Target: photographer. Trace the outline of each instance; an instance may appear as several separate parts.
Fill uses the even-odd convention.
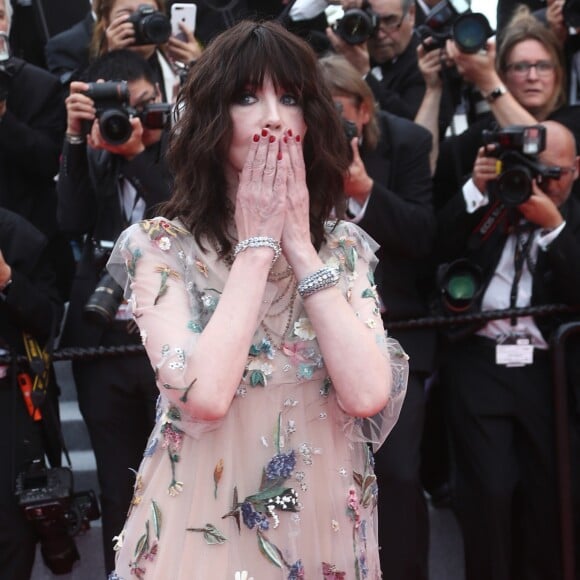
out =
[[[427,312],[423,284],[429,276],[427,264],[435,233],[435,219],[431,202],[431,183],[428,159],[431,142],[429,133],[411,121],[377,109],[370,89],[354,68],[342,56],[334,55],[320,59],[320,65],[334,101],[341,105],[343,119],[351,124],[356,135],[351,142],[353,160],[345,181],[345,192],[348,197],[347,214],[379,243],[379,264],[374,275],[384,310],[382,314],[386,329],[390,322],[423,316]],[[435,333],[432,329],[400,330],[394,334],[410,357],[409,378],[407,393],[398,422],[387,441],[375,456],[375,465],[379,486],[379,538],[381,565],[384,576],[396,580],[423,580],[428,576],[428,543],[429,526],[426,502],[420,480],[420,446],[424,415],[424,384],[434,365]]]
[[[124,50],[107,53],[90,66],[85,77],[94,84],[72,81],[66,102],[68,122],[58,181],[58,216],[62,228],[72,235],[85,237],[62,339],[63,345],[85,347],[135,345],[141,343],[127,308],[115,286],[101,276],[113,242],[126,226],[152,214],[155,206],[169,197],[170,180],[164,160],[165,128],[148,128],[148,112],[161,99],[148,63],[136,52]],[[153,372],[145,354],[72,361],[80,409],[88,428],[96,458],[102,501],[103,537],[107,572],[115,566],[111,539],[120,532],[131,500],[134,477],[130,470],[138,467],[154,418],[154,406],[157,393]],[[123,80],[129,93],[129,103],[123,102]],[[89,299],[92,305],[90,314],[84,312]],[[100,78],[115,84],[93,83]]]
[[[514,578],[554,579],[561,569],[560,556],[552,365],[549,347],[551,333],[571,316],[554,315],[537,319],[530,316],[495,320],[458,329],[444,350],[441,373],[454,470],[452,480],[454,505],[463,534],[467,580],[510,580]],[[573,134],[561,124],[547,120],[539,126],[513,126],[490,134],[491,144],[480,149],[473,168],[473,175],[461,192],[452,197],[438,213],[438,248],[443,265],[439,279],[444,308],[451,312],[470,312],[555,304],[579,305],[580,293],[580,203],[570,193],[579,171],[579,159]],[[579,432],[577,414],[571,424],[572,434]],[[498,176],[498,158],[503,167]],[[545,150],[542,131],[545,127]]]
[[[446,52],[464,78],[475,85],[485,97],[490,107],[490,112],[459,135],[446,138],[441,144],[434,179],[434,199],[436,208],[442,206],[462,185],[473,166],[478,150],[482,144],[482,131],[515,124],[532,124],[548,119],[555,120],[564,124],[574,133],[576,139],[580,139],[580,117],[577,110],[565,105],[566,74],[559,42],[553,33],[533,16],[526,7],[522,7],[504,29],[500,44],[488,43],[485,51],[474,54],[466,54],[459,51],[452,41],[447,42]]]
[[[44,460],[45,453],[53,466],[60,465],[60,446],[50,444],[58,440],[57,399],[56,384],[49,380],[45,403],[32,413],[41,413],[43,420],[34,420],[16,380],[32,376],[29,366],[12,364],[0,363],[0,492],[0,578],[7,580],[30,578],[35,556],[36,544],[39,539],[34,523],[26,519],[19,507],[15,492],[17,475],[26,470],[33,460]],[[58,291],[55,273],[49,259],[47,238],[22,216],[0,207],[0,351],[3,355],[26,356],[23,332],[29,333],[43,347],[60,322],[63,311],[63,303]],[[46,561],[56,563],[64,556],[74,558],[74,554],[58,554],[42,551]]]
[[[199,56],[201,48],[192,31],[181,23],[181,28],[185,36],[185,41],[170,35],[171,27],[168,19],[165,14],[165,0],[99,0],[95,7],[96,20],[94,26],[90,54],[93,59],[115,50],[126,49],[137,52],[148,62],[161,89],[163,100],[167,102],[174,102],[181,82],[179,71],[191,65]]]
[[[59,231],[56,218],[56,196],[54,178],[58,170],[58,162],[65,125],[65,111],[62,101],[61,87],[57,79],[44,70],[13,56],[7,38],[10,33],[12,9],[9,0],[0,0],[0,205],[23,216],[42,232],[49,239],[49,258],[58,274],[58,282],[63,298],[66,299],[74,267],[74,263],[68,242]]]

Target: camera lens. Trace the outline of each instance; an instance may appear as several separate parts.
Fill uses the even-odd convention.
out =
[[[109,143],[115,145],[119,145],[125,143],[130,137],[133,129],[128,115],[125,111],[116,109],[110,109],[103,112],[99,117],[99,125],[100,131],[104,139]]]
[[[452,31],[453,38],[462,52],[470,54],[475,53],[485,47],[487,39],[490,33],[490,27],[488,22],[484,15],[477,13],[468,13],[458,16],[453,24]]]
[[[444,272],[440,282],[440,288],[444,306],[449,312],[459,313],[467,311],[473,306],[476,299],[482,288],[482,273],[478,266],[465,259],[459,259],[449,265]]]
[[[531,172],[526,166],[515,166],[507,169],[501,173],[496,182],[495,190],[499,199],[504,205],[513,207],[525,202],[531,196],[532,190],[532,181],[533,177]]]
[[[158,12],[153,13],[144,17],[140,23],[140,35],[142,38],[144,44],[164,44],[169,38],[171,34],[171,27],[169,19],[164,15]]]
[[[119,286],[111,275],[107,273],[99,281],[93,293],[89,298],[84,308],[84,314],[88,321],[102,325],[107,325],[112,322],[123,299],[123,289]]]
[[[347,43],[353,45],[360,44],[366,41],[373,35],[376,28],[376,20],[372,14],[367,11],[360,9],[348,9],[344,14],[342,18],[337,22],[335,29],[336,33]]]

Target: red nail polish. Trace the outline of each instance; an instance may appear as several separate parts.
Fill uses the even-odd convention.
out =
[[[268,130],[264,128],[265,129],[262,129],[261,133],[263,137],[266,137],[268,134]]]
[[[290,138],[293,134],[292,130],[290,129],[289,128],[287,132],[288,136],[290,136]]]
[[[270,135],[269,140],[270,143],[272,143],[276,141],[276,137],[274,135]]]
[[[301,141],[301,137],[300,135],[296,135],[295,140],[296,142],[300,142]]]
[[[256,142],[258,142],[260,138],[261,137],[257,134],[256,133],[253,137],[253,141]]]
[[[277,157],[277,158],[279,161],[282,160],[282,153],[283,152],[279,151]]]
[[[283,139],[284,143],[287,143],[288,141],[288,136],[284,136]]]

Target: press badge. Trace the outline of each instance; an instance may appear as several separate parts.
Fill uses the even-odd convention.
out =
[[[497,342],[496,349],[496,364],[511,367],[518,367],[533,364],[533,354],[534,348],[529,337],[513,336],[508,336]]]

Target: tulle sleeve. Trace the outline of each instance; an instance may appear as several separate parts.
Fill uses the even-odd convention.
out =
[[[155,373],[156,381],[162,397],[169,402],[173,420],[182,431],[196,438],[206,431],[217,428],[222,422],[200,420],[189,416],[183,410],[189,392],[195,381],[195,371],[189,363],[198,338],[214,309],[219,297],[218,284],[210,278],[209,272],[191,234],[178,223],[158,218],[132,225],[122,233],[117,242],[107,265],[108,270],[125,291],[125,296],[131,305],[133,316],[139,328],[142,341]]]
[[[392,382],[389,400],[384,409],[376,415],[366,418],[357,418],[344,414],[344,432],[350,441],[371,443],[375,452],[381,446],[396,423],[404,400],[408,378],[408,357],[396,339],[387,336],[383,326],[378,295],[374,279],[374,271],[378,262],[375,253],[379,245],[360,228],[355,224],[348,222],[340,222],[328,231],[326,247],[323,254],[326,264],[338,266],[341,272],[341,288],[351,306],[362,323],[375,335],[375,339],[385,358],[390,363]],[[364,375],[359,380],[364,381]]]

